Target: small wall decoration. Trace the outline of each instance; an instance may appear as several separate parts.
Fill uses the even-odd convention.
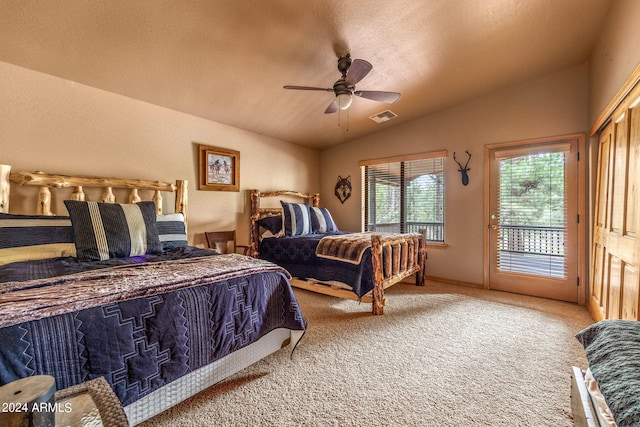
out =
[[[342,204],[351,196],[352,188],[350,175],[345,178],[338,176],[337,181],[335,188],[335,193],[336,197],[340,200]]]
[[[199,145],[199,190],[224,191],[239,191],[240,163],[240,152],[228,149],[203,145]]]
[[[456,156],[454,151],[453,156],[454,161],[458,164],[459,168],[459,172],[461,173],[462,177],[462,183],[464,186],[468,185],[469,181],[468,171],[471,169],[467,167],[471,158],[471,153],[470,155],[469,151],[465,151],[468,156],[468,158],[466,162],[464,167],[462,166],[460,162],[457,161]]]

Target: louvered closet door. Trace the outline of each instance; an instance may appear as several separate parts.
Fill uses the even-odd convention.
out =
[[[638,206],[638,188],[640,177],[640,87],[636,87],[625,100],[612,116],[611,121],[600,134],[598,169],[596,187],[596,202],[594,218],[593,254],[592,258],[590,311],[598,321],[603,318],[616,319],[620,318],[638,320],[639,295],[640,291],[639,286],[640,242],[638,238],[638,229],[640,210]]]
[[[497,144],[487,147],[489,217],[487,221],[488,245],[487,288],[574,302],[578,301],[578,151],[583,136],[572,136],[508,144]]]

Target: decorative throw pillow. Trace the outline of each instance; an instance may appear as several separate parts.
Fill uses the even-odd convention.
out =
[[[309,207],[307,204],[295,203],[288,203],[281,200],[281,204],[283,209],[283,228],[286,236],[292,236],[307,235],[311,233],[311,224]]]
[[[314,233],[322,233],[339,231],[339,230],[332,217],[328,209],[324,208],[310,207],[311,220],[312,224],[312,229]]]
[[[274,216],[270,216],[262,218],[256,222],[257,224],[262,227],[269,231],[274,235],[277,235],[282,230],[283,224],[283,219],[282,215],[276,215]]]
[[[156,221],[156,225],[158,232],[159,239],[164,250],[187,246],[187,236],[185,224],[185,219],[183,213],[173,213],[171,214],[157,215]]]
[[[162,245],[159,240],[156,224],[156,214],[154,202],[143,202],[132,204],[116,204],[65,200],[64,202],[70,215],[74,232],[77,257],[86,260],[105,260],[111,258],[121,258],[162,252]]]
[[[66,216],[37,216],[0,213],[0,265],[16,262],[36,260],[70,256],[76,256],[73,230],[70,218]]]

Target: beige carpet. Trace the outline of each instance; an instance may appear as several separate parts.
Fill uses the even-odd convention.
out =
[[[145,423],[145,427],[160,426],[572,426],[570,403],[570,366],[586,366],[583,351],[573,335],[593,321],[584,307],[555,301],[429,282],[425,288],[403,283],[390,288],[384,316],[370,316],[370,305],[295,290],[309,324],[307,333],[291,358],[288,350],[281,350],[234,376]]]

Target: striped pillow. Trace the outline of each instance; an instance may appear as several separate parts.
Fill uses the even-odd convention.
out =
[[[311,234],[312,231],[309,206],[307,204],[293,203],[288,203],[281,200],[281,204],[283,209],[283,228],[286,236],[298,236]]]
[[[312,227],[314,233],[322,233],[339,231],[339,230],[327,208],[323,208],[311,207],[310,210],[311,217]]]
[[[134,204],[116,204],[65,200],[64,202],[70,215],[74,232],[77,255],[78,259],[91,260],[104,260],[112,258],[121,258],[162,252],[162,245],[159,240],[156,224],[156,214],[154,202],[142,202]]]
[[[160,241],[164,250],[187,246],[187,238],[184,215],[181,213],[173,213],[171,214],[157,215],[157,223],[156,224]]]
[[[20,215],[0,213],[0,265],[16,262],[37,260],[76,255],[73,230],[70,217]]]

